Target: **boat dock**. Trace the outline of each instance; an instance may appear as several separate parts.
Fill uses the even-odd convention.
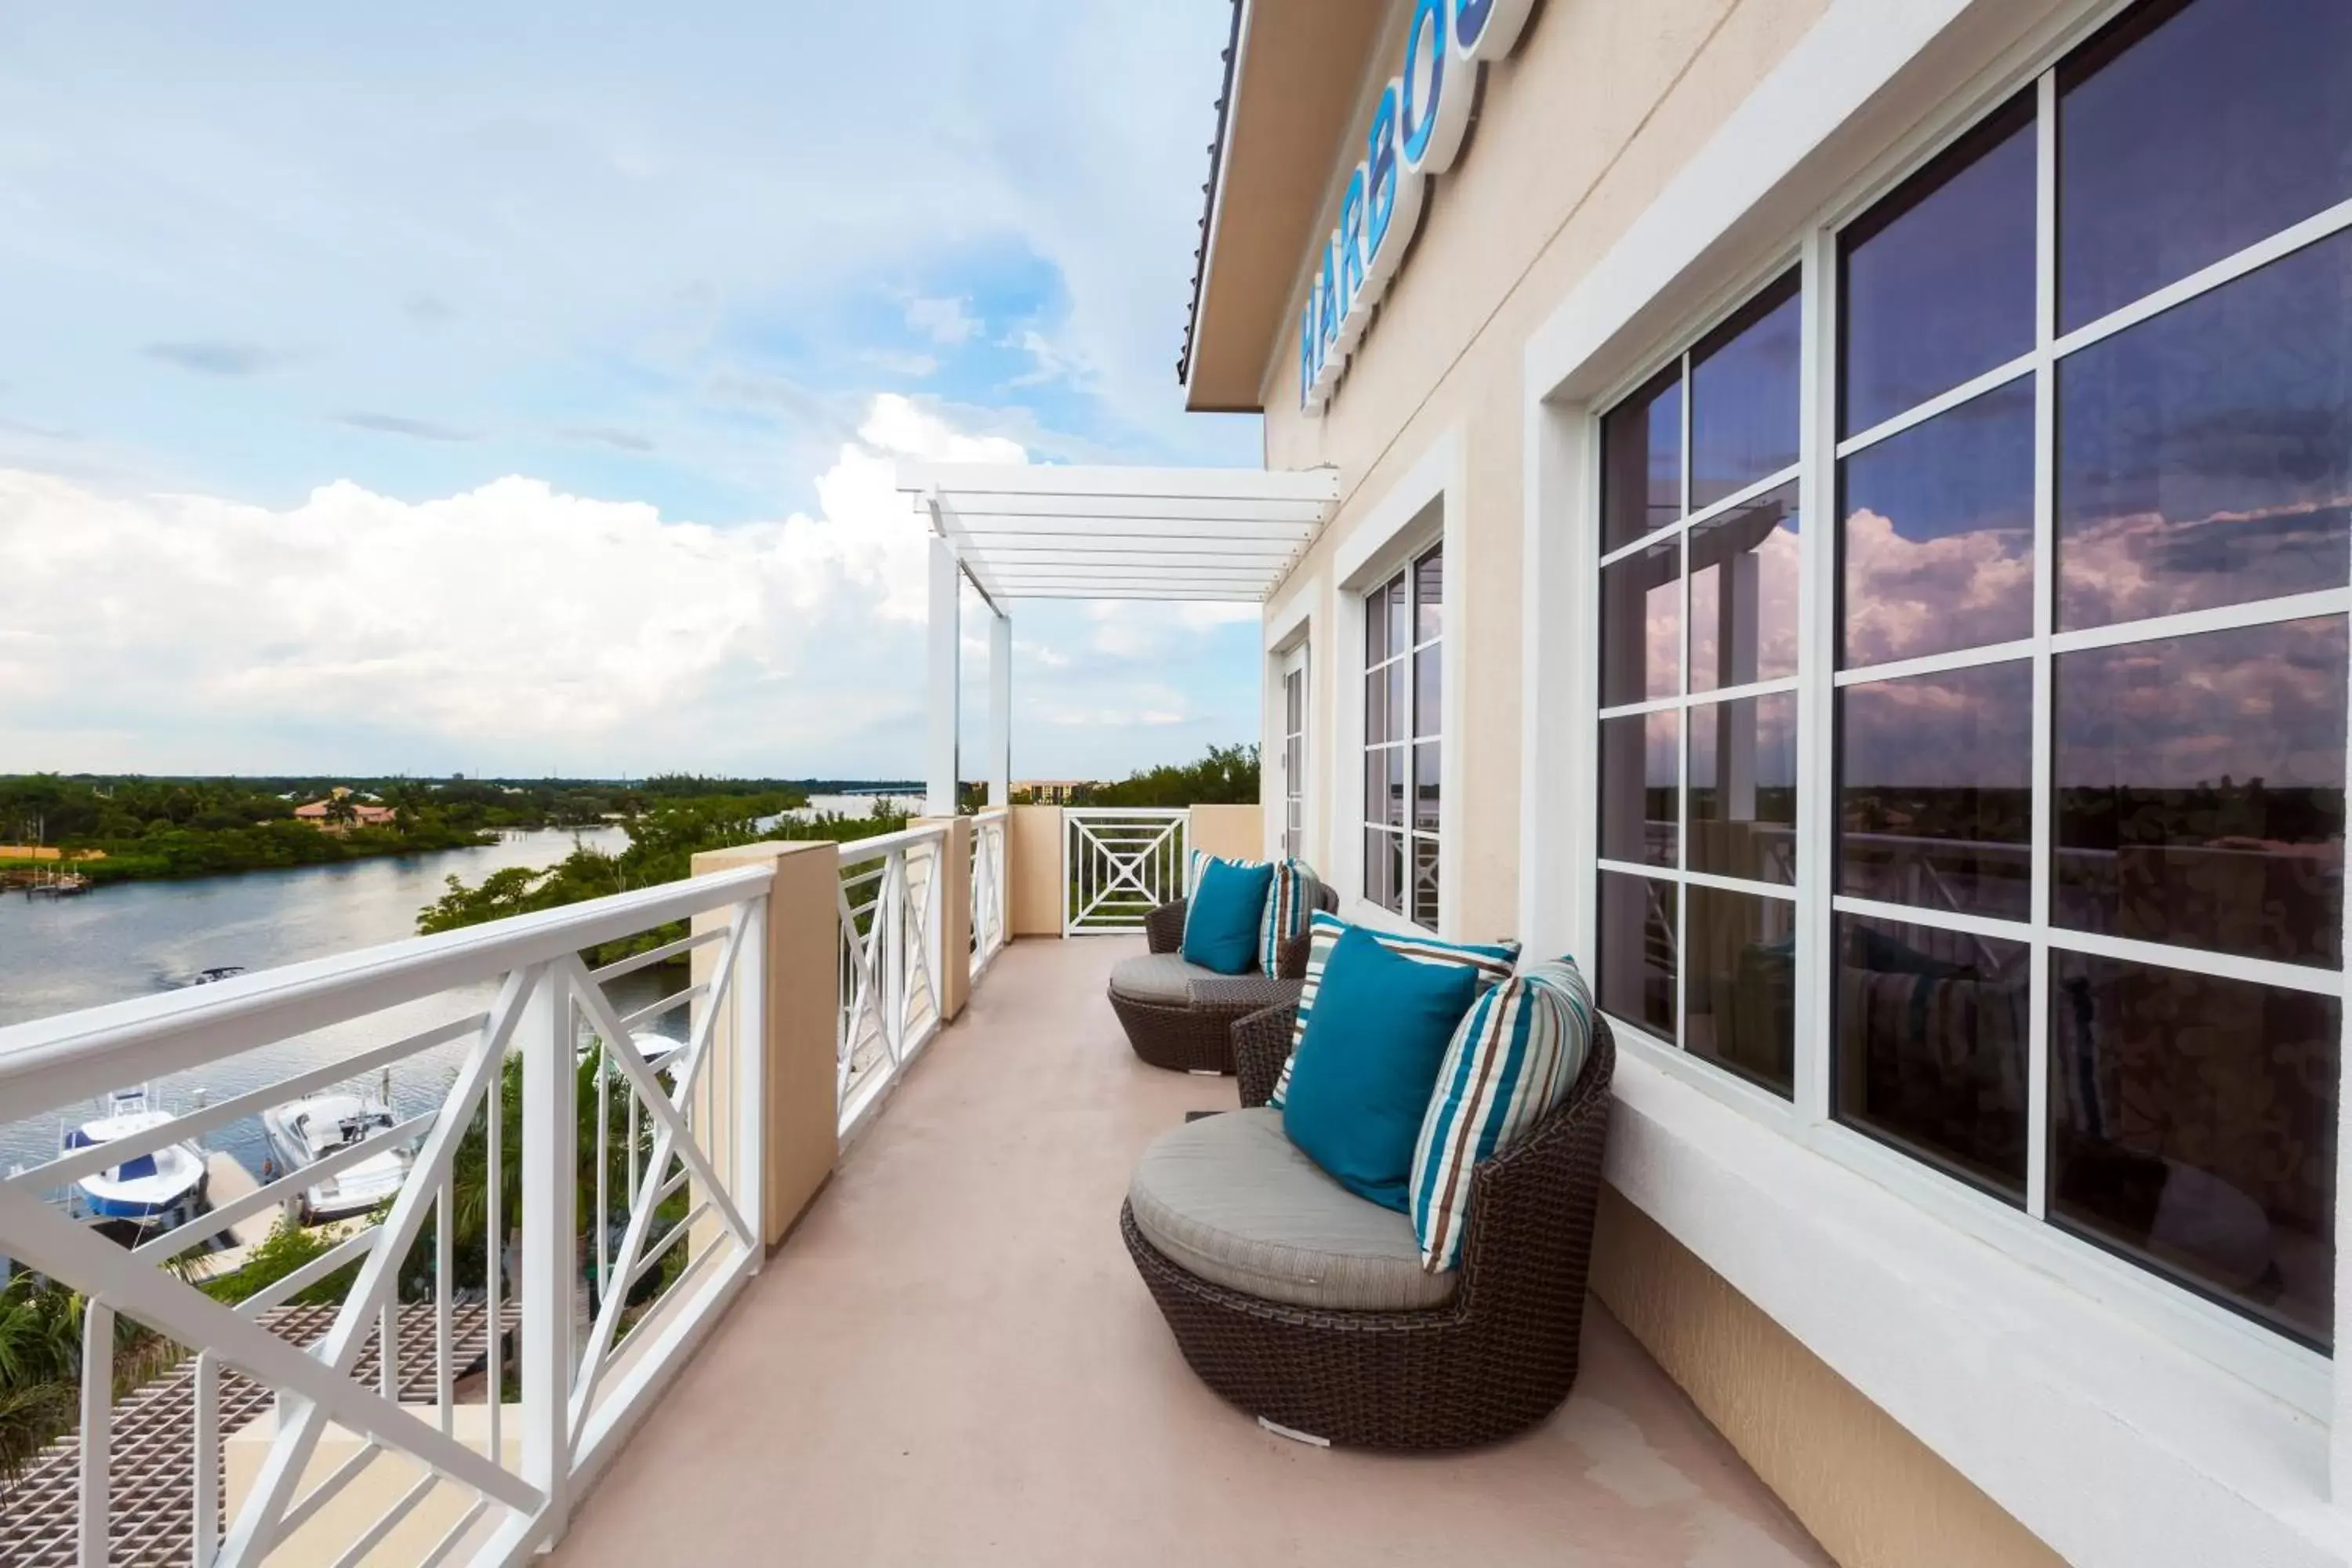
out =
[[[265,1239],[278,1220],[279,1210],[265,1209],[234,1223],[226,1233],[230,1244],[191,1261],[188,1278],[198,1282],[230,1273],[242,1266],[250,1248]],[[214,1209],[225,1207],[259,1191],[259,1184],[251,1173],[230,1153],[217,1150],[206,1152],[207,1201]]]

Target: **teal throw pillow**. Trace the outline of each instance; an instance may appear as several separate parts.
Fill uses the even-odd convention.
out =
[[[1479,974],[1467,966],[1418,963],[1391,951],[1368,932],[1352,929],[1340,937],[1324,968],[1318,1003],[1305,1037],[1294,1056],[1283,1111],[1285,1130],[1292,1142],[1349,1191],[1388,1208],[1406,1213],[1416,1147],[1443,1057],[1479,989]]]
[[[1185,961],[1225,975],[1250,972],[1257,956],[1262,915],[1275,868],[1268,865],[1245,866],[1213,858],[1202,866],[1188,903],[1181,948]]]

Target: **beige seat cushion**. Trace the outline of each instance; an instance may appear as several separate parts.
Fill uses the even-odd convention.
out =
[[[1113,964],[1109,981],[1110,988],[1129,999],[1167,1006],[1181,1006],[1190,1003],[1189,987],[1193,981],[1220,978],[1217,973],[1203,966],[1190,963],[1178,953],[1157,953],[1132,956]]]
[[[1422,1268],[1419,1244],[1408,1216],[1368,1202],[1343,1188],[1288,1141],[1278,1110],[1256,1107],[1209,1117],[1164,1132],[1146,1150],[1130,1181],[1129,1202],[1138,1228],[1155,1248],[1189,1273],[1249,1295],[1306,1307],[1362,1310],[1409,1310],[1436,1307],[1451,1300],[1459,1284],[1456,1271],[1431,1275]]]

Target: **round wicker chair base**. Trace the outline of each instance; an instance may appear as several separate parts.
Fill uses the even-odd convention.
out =
[[[1462,1447],[1506,1439],[1541,1423],[1565,1401],[1576,1379],[1582,1310],[1581,1291],[1558,1303],[1556,1315],[1538,1331],[1497,1334],[1474,1319],[1462,1304],[1417,1312],[1340,1312],[1296,1307],[1244,1295],[1191,1275],[1159,1252],[1139,1233],[1129,1208],[1121,1205],[1121,1237],[1191,1366],[1208,1386],[1245,1413],[1341,1446],[1417,1451]]]
[[[1171,1070],[1213,1072],[1231,1076],[1235,1070],[1230,1035],[1232,1024],[1250,1008],[1220,1009],[1193,1006],[1162,1006],[1128,997],[1112,988],[1108,996],[1137,1057],[1150,1065]]]

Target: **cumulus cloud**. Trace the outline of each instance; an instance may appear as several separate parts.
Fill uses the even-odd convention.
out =
[[[1013,442],[963,435],[909,401],[884,395],[817,483],[816,511],[723,530],[664,519],[653,506],[562,494],[533,478],[508,477],[463,494],[412,504],[340,480],[282,510],[190,494],[111,498],[52,476],[0,468],[0,689],[12,694],[0,749],[64,765],[144,765],[131,758],[58,758],[48,738],[94,725],[131,737],[193,728],[231,737],[366,729],[425,750],[572,759],[584,769],[636,736],[658,763],[662,736],[734,750],[742,766],[790,767],[880,721],[906,724],[919,698],[928,528],[893,487],[897,456],[1018,463],[1026,455]],[[254,768],[257,761],[225,751],[152,765]]]

